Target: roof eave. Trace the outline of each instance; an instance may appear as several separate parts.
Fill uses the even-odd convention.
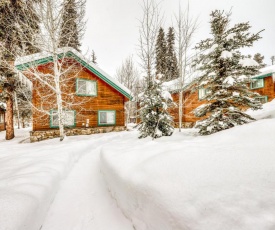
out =
[[[133,97],[127,92],[113,82],[97,70],[90,65],[85,61],[79,57],[71,51],[67,51],[66,54],[68,56],[73,58],[84,67],[86,68],[97,76],[105,82],[111,86],[123,95],[130,100],[132,100]],[[17,70],[23,71],[26,69],[31,68],[29,67],[35,65],[37,66],[45,64],[47,64],[53,61],[53,59],[50,55],[49,57],[46,57],[29,62],[19,64],[15,66]],[[59,56],[65,55],[64,54],[64,53],[60,53]]]

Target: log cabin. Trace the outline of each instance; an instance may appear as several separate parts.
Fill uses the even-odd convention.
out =
[[[60,78],[60,85],[62,93],[63,104],[65,111],[65,125],[68,130],[73,129],[78,131],[73,134],[87,134],[88,128],[92,133],[91,128],[102,128],[106,127],[117,130],[125,128],[124,104],[131,99],[131,92],[123,85],[106,73],[96,65],[90,62],[82,55],[73,48],[66,47],[58,50],[59,65],[62,65],[61,69],[62,75]],[[54,67],[52,55],[41,53],[20,58],[16,61],[15,65],[22,75],[28,78],[32,84],[32,102],[33,106],[32,115],[32,129],[31,136],[35,136],[35,132],[43,133],[48,133],[52,137],[54,132],[49,131],[58,129],[57,102],[52,83],[47,82],[53,75],[53,69]],[[43,82],[37,78],[48,76]],[[84,130],[82,133],[78,130]]]
[[[182,123],[182,127],[189,128],[193,127],[196,121],[204,119],[206,117],[196,117],[192,112],[195,108],[207,102],[203,99],[208,90],[204,89],[194,90],[196,83],[198,79],[197,76],[191,76],[189,81],[185,84],[182,90],[183,92],[183,100],[184,104],[182,114],[183,114]],[[256,98],[261,102],[264,103],[272,101],[275,97],[275,65],[273,65],[260,69],[260,74],[251,77],[251,81],[249,85],[250,89],[260,94],[260,96]],[[165,84],[167,88],[170,92],[175,103],[179,104],[179,100],[180,84],[178,79],[172,81]],[[178,106],[169,110],[174,119],[175,127],[179,127],[179,111]]]
[[[6,129],[5,126],[5,113],[6,109],[5,109],[6,107],[4,103],[0,102],[0,132],[5,130]]]
[[[260,74],[257,75],[252,77],[252,80],[249,87],[250,87],[251,90],[256,92],[262,95],[256,98],[263,103],[269,102],[275,98],[275,65],[271,65],[273,66],[270,66],[260,69]]]

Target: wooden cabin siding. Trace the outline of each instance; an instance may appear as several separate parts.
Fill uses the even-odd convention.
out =
[[[184,102],[183,111],[183,117],[182,121],[183,123],[183,127],[188,126],[186,127],[191,127],[195,122],[206,118],[208,116],[201,117],[197,117],[191,112],[199,106],[208,102],[204,100],[200,100],[198,96],[198,90],[193,91],[189,90],[183,93]],[[268,102],[273,100],[275,97],[275,84],[273,80],[272,76],[269,76],[264,78],[264,87],[255,89],[250,89],[253,91],[258,93],[262,96],[267,96],[268,100]],[[173,116],[175,124],[175,127],[178,127],[179,123],[179,110],[178,106],[175,108],[173,108],[169,110],[171,115]],[[173,99],[179,106],[179,94],[180,93],[176,92],[172,94]],[[249,86],[250,88],[250,83]]]
[[[66,74],[65,84],[62,88],[63,95],[62,96],[64,101],[68,102],[72,102],[73,105],[68,110],[76,110],[76,123],[74,127],[85,127],[87,119],[89,119],[89,127],[98,127],[98,110],[116,110],[116,124],[111,126],[125,126],[124,109],[124,102],[128,100],[125,96],[106,83],[94,74],[79,65],[77,70],[78,74],[75,76],[75,72]],[[33,109],[33,131],[44,130],[50,129],[50,115],[37,110],[43,107],[43,111],[49,112],[53,109],[57,109],[56,100],[55,96],[50,88],[44,85],[28,76],[33,81],[33,104],[38,109]],[[78,78],[97,81],[97,96],[80,96],[76,95],[76,79]],[[49,72],[51,68],[51,64],[47,64],[39,67],[39,71],[43,73]]]
[[[204,100],[199,100],[198,95],[198,91],[187,91],[183,93],[183,113],[182,111],[183,116],[182,120],[183,124],[183,126],[191,127],[197,121],[202,119],[204,118],[199,118],[194,115],[193,112],[194,109],[203,104],[207,102]],[[170,112],[174,119],[175,127],[178,127],[179,125],[179,94],[177,91],[176,93],[172,93],[173,100],[177,105],[177,107],[175,108],[170,109]]]
[[[250,89],[253,91],[258,93],[263,96],[267,96],[268,97],[268,101],[270,101],[274,99],[275,97],[275,84],[273,80],[272,76],[268,76],[268,77],[263,78],[264,82],[264,87],[255,89]]]

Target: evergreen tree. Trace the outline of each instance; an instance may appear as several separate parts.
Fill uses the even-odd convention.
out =
[[[178,78],[179,76],[178,64],[176,55],[175,50],[175,36],[174,29],[173,27],[169,27],[167,37],[167,55],[166,62],[167,68],[166,79],[164,80],[169,81]]]
[[[264,56],[259,53],[256,53],[253,58],[260,66],[262,68],[266,66],[266,64],[262,61],[264,60]]]
[[[83,21],[84,13],[85,1],[83,0],[64,0],[64,9],[62,17],[61,28],[59,38],[59,47],[72,47],[78,51],[80,52],[81,43],[80,42],[80,38],[81,40],[83,33],[82,35],[83,28],[85,23]]]
[[[92,56],[91,54],[92,62],[95,64],[97,64],[97,58],[95,54],[94,50],[92,50]]]
[[[0,83],[3,90],[1,97],[5,100],[7,105],[6,128],[6,139],[9,140],[14,138],[13,118],[13,99],[17,84],[16,72],[12,71],[12,66],[19,53],[30,54],[37,51],[37,49],[34,45],[35,39],[35,34],[39,32],[39,20],[33,8],[33,4],[39,1],[8,0],[0,1],[0,41],[1,45],[0,56],[1,60],[0,65],[0,75],[1,79]]]
[[[167,53],[165,37],[165,34],[163,29],[162,26],[159,30],[157,38],[155,50],[156,50],[156,72],[157,74],[161,74],[165,76],[167,71],[166,57]]]
[[[153,138],[158,138],[162,136],[171,136],[174,130],[172,117],[168,114],[168,108],[173,105],[172,98],[169,92],[164,90],[160,80],[156,79],[157,80],[153,80],[151,86],[146,88],[145,92],[139,98],[141,102],[140,105],[141,106],[140,111],[141,124],[139,128],[140,134],[139,138],[144,138],[148,136]]]
[[[212,37],[202,41],[197,44],[196,48],[205,52],[195,61],[202,67],[198,68],[204,73],[198,83],[198,87],[207,90],[204,98],[209,103],[199,106],[193,113],[198,117],[208,116],[207,118],[197,122],[195,127],[200,129],[200,134],[205,135],[213,133],[239,125],[246,123],[254,119],[244,112],[244,108],[261,109],[261,104],[254,98],[257,94],[249,91],[247,77],[257,74],[259,66],[254,60],[246,58],[243,59],[239,49],[245,47],[251,47],[256,40],[260,39],[259,32],[253,35],[248,31],[251,27],[248,22],[236,24],[229,29],[229,18],[231,14],[216,10],[211,13],[211,33]]]

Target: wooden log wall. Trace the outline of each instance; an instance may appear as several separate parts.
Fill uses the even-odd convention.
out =
[[[268,98],[268,102],[273,100],[275,97],[275,84],[273,80],[272,76],[269,76],[264,78],[264,87],[262,88],[254,89],[250,89],[253,91],[258,93],[263,96],[267,96]]]
[[[128,100],[127,98],[88,70],[77,64],[74,69],[62,77],[62,95],[64,102],[63,107],[69,110],[76,110],[76,127],[85,127],[87,123],[87,119],[89,119],[88,127],[98,127],[98,110],[116,110],[116,124],[111,126],[125,126],[124,109],[124,102]],[[33,103],[36,109],[33,109],[33,131],[50,129],[50,118],[49,114],[44,114],[52,109],[57,109],[56,97],[52,90],[47,86],[36,80],[32,76],[28,75],[29,79],[31,79],[33,83]],[[97,96],[80,96],[76,95],[76,78],[80,78],[89,80],[93,80],[97,82]],[[52,64],[47,64],[39,67],[39,72],[46,73],[51,72]]]
[[[200,100],[198,97],[198,92],[197,90],[195,91],[188,91],[184,93],[184,100],[183,117],[182,122],[186,124],[182,124],[186,126],[192,126],[195,122],[203,119],[207,117],[196,117],[192,112],[194,109],[203,104],[207,103],[208,102],[204,100]],[[268,97],[268,101],[272,101],[275,97],[275,84],[271,75],[268,77],[264,78],[264,87],[262,88],[255,89],[251,89],[252,91],[257,92],[261,95],[263,96],[267,96]],[[174,119],[175,125],[177,127],[178,127],[179,117],[179,111],[177,106],[176,108],[170,109],[170,112]],[[172,94],[173,99],[179,106],[179,93],[177,92]],[[250,88],[250,83],[249,86]]]

